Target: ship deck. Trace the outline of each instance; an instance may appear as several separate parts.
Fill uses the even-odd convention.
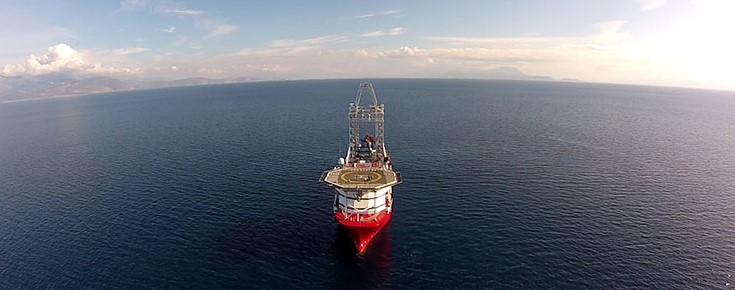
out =
[[[367,167],[369,168],[347,167],[343,167],[327,171],[322,176],[322,181],[334,186],[347,189],[378,189],[400,183],[401,181],[399,173],[383,168]]]

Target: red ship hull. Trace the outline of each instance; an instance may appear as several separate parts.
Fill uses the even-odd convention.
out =
[[[354,244],[358,254],[363,254],[372,240],[391,219],[391,212],[382,212],[376,215],[372,215],[354,214],[346,216],[344,213],[337,211],[335,214],[335,218],[340,226],[342,228],[348,233]]]

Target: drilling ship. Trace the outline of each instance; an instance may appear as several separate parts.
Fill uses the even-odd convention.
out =
[[[346,155],[338,159],[338,165],[322,174],[320,181],[332,186],[335,190],[333,206],[334,216],[339,226],[347,232],[354,244],[358,254],[363,254],[372,240],[391,219],[393,203],[393,185],[401,183],[401,176],[399,172],[393,170],[391,159],[384,144],[384,104],[378,104],[377,97],[371,83],[361,83],[354,103],[349,104],[348,120],[349,124],[349,137]],[[370,104],[361,105],[361,100],[369,97]]]

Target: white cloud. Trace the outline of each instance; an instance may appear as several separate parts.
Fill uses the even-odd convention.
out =
[[[359,15],[352,17],[355,19],[360,19],[373,17],[376,15],[374,14],[361,14],[363,15]]]
[[[255,65],[249,64],[245,67],[249,70],[267,72],[275,73],[276,72],[283,72],[284,70],[280,65],[276,64],[267,64]]]
[[[360,19],[369,18],[377,16],[384,16],[393,15],[401,13],[401,10],[386,10],[388,11],[383,11],[381,12],[364,14],[353,16],[353,19]]]
[[[17,64],[9,64],[4,66],[2,70],[3,75],[8,76],[31,75],[35,75],[61,71],[68,70],[75,70],[82,69],[86,65],[82,54],[65,43],[60,43],[47,49],[47,53],[39,57],[32,55],[23,63]]]
[[[637,0],[637,1],[639,5],[639,10],[642,11],[647,11],[656,9],[664,7],[667,3],[667,0]]]
[[[196,26],[204,30],[208,31],[208,33],[205,37],[205,39],[213,38],[222,36],[236,32],[239,28],[239,26],[222,22],[205,19],[201,19],[196,22]]]
[[[230,24],[220,23],[216,25],[212,28],[211,29],[209,35],[208,33],[208,37],[214,37],[226,35],[234,32],[238,30],[239,28],[238,26]]]
[[[124,48],[112,50],[111,53],[114,56],[122,56],[131,54],[135,54],[144,52],[149,50],[147,48],[139,47],[133,47],[129,48]]]
[[[122,67],[108,67],[98,63],[89,63],[85,55],[65,43],[61,43],[54,46],[48,47],[46,54],[39,56],[31,55],[24,63],[14,64],[7,64],[2,69],[2,75],[8,77],[14,76],[35,75],[39,75],[57,72],[103,73],[139,73],[141,69],[133,69]],[[110,55],[123,55],[145,51],[145,48],[126,48],[111,51]]]
[[[380,11],[379,15],[384,15],[384,16],[397,14],[401,12],[401,10],[389,10],[381,12]]]
[[[413,56],[417,56],[426,53],[426,49],[421,49],[417,47],[413,47],[403,46],[398,49],[392,50],[383,51],[376,54],[377,56],[400,57]]]
[[[361,33],[361,37],[376,37],[383,36],[383,32],[381,31],[373,31],[371,32],[366,32],[362,34]]]
[[[160,12],[166,13],[177,14],[186,15],[190,15],[195,16],[204,14],[204,11],[200,10],[192,9],[178,8],[180,9],[164,9]]]
[[[290,39],[284,39],[273,41],[271,44],[272,47],[283,47],[306,46],[318,46],[326,44],[344,42],[346,39],[346,37],[339,35],[328,35],[324,36],[298,40]]]
[[[370,37],[391,36],[395,36],[403,34],[406,31],[402,28],[400,27],[396,27],[387,31],[383,31],[379,30],[378,31],[368,32],[361,34],[362,37]]]
[[[167,29],[162,29],[161,31],[169,33],[175,33],[176,29],[177,28],[173,26]]]
[[[395,28],[391,28],[393,29],[389,30],[388,35],[400,35],[404,33],[406,31],[401,27],[397,27]]]
[[[87,66],[83,72],[85,73],[98,74],[138,74],[142,73],[142,69],[138,68],[114,67],[104,66],[98,63],[93,64],[95,65]]]

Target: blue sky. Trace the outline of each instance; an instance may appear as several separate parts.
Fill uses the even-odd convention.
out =
[[[514,67],[527,74],[576,79],[586,81],[698,87],[735,90],[735,79],[730,72],[735,65],[733,36],[735,0],[663,0],[455,1],[165,1],[143,0],[103,1],[0,1],[0,44],[0,76],[15,76],[62,72],[144,79],[170,79],[190,77],[272,79],[404,77],[482,77],[500,67]]]

